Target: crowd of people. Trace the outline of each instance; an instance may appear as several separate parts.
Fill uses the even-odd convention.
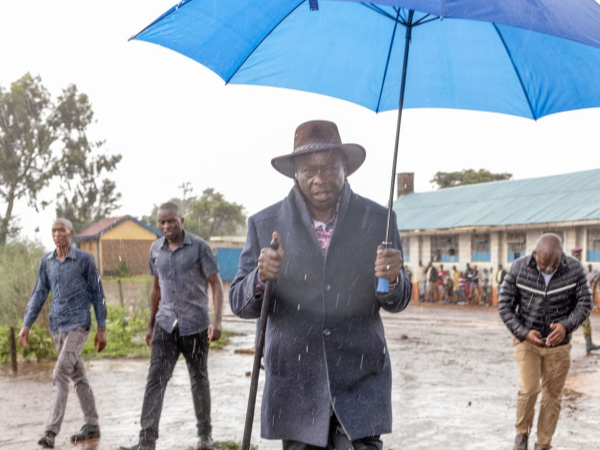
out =
[[[493,279],[498,286],[503,283],[506,272],[500,264],[494,276],[493,268],[484,268],[480,271],[477,265],[466,264],[466,269],[460,272],[454,264],[451,270],[445,270],[443,263],[436,267],[431,260],[427,266],[423,266],[422,261],[419,261],[415,281],[418,285],[419,301],[424,302],[441,302],[447,304],[468,304],[488,306],[492,306],[492,293]],[[407,273],[412,279],[413,273],[407,268]]]

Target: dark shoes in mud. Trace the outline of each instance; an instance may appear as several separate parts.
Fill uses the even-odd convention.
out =
[[[527,450],[528,442],[528,435],[524,434],[518,434],[515,439],[515,443],[513,449],[514,450]]]
[[[44,435],[39,439],[38,444],[39,445],[43,448],[54,448],[55,438],[56,434],[54,432],[50,431],[46,431]]]
[[[153,441],[149,441],[145,442],[140,442],[130,447],[125,447],[123,446],[119,447],[119,450],[155,450],[155,442]]]
[[[199,437],[199,440],[195,450],[213,450],[214,446],[213,440],[211,434],[209,433],[210,434],[203,435]]]
[[[98,425],[93,425],[85,424],[77,434],[72,435],[70,439],[72,443],[76,443],[88,440],[100,438],[100,429]]]

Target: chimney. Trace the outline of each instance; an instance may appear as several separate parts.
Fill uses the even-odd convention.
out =
[[[397,173],[397,198],[414,192],[414,173]]]

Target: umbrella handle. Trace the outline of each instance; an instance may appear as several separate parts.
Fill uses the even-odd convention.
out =
[[[385,278],[378,278],[377,281],[377,287],[376,292],[379,294],[385,294],[389,292],[389,279]],[[381,244],[386,248],[390,248],[391,246],[391,242],[387,241],[385,241]],[[387,233],[389,233],[389,225],[388,223],[388,228]],[[386,237],[388,237],[387,234]]]
[[[386,278],[378,278],[377,281],[377,293],[384,294],[389,292],[389,280]]]

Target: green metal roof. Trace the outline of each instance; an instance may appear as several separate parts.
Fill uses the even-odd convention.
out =
[[[394,203],[394,210],[397,216],[399,230],[444,229],[462,227],[521,225],[546,223],[580,221],[600,219],[600,169],[586,171],[531,179],[500,181],[442,189],[430,192],[408,194],[397,199]]]

